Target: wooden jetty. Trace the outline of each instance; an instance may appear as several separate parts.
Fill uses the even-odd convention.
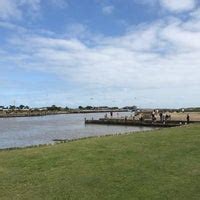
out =
[[[85,118],[85,124],[94,124],[111,125],[117,125],[134,126],[139,126],[156,127],[174,127],[184,125],[188,123],[185,121],[171,121],[171,120],[164,122],[157,121],[153,122],[150,120],[146,120],[142,121],[138,120],[122,119],[112,118],[101,118],[97,120],[91,119],[93,120],[86,120]],[[192,123],[196,123],[194,122],[189,122]]]

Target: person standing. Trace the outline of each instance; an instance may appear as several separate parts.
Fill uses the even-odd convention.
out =
[[[155,120],[155,112],[152,112],[151,117],[152,115],[152,122],[156,121]]]
[[[112,119],[113,116],[113,112],[111,110],[110,115]]]
[[[160,117],[160,122],[164,121],[163,120],[163,113],[161,111],[159,115]]]
[[[187,114],[187,122],[189,125],[190,121],[190,116],[191,115]]]

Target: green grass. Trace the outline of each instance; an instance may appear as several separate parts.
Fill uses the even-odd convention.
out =
[[[200,124],[186,127],[158,130],[150,132],[98,138],[86,139],[58,145],[18,150],[6,151],[0,151],[0,200],[11,199],[15,200],[32,199],[41,200],[49,199],[96,200],[112,199],[127,200],[158,200],[183,200],[200,199]]]

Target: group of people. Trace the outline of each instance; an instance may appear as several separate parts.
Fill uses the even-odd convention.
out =
[[[162,112],[159,113],[160,121],[161,122],[165,122],[169,120],[171,120],[171,115],[165,114]]]
[[[106,120],[108,118],[108,114],[106,113],[104,117]],[[110,115],[111,119],[113,116],[113,112],[111,110]],[[118,112],[117,115],[118,116],[119,116]]]
[[[157,119],[158,114],[159,116],[160,120],[159,118],[160,122],[164,123],[169,120],[171,120],[171,115],[167,114],[162,113],[164,112],[159,112],[154,110],[151,115],[152,122],[155,122]]]
[[[167,114],[162,113],[164,112],[159,112],[160,122],[164,123],[169,120],[171,120],[171,115]],[[156,113],[154,110],[152,113],[152,122],[154,122],[158,119],[156,117]],[[190,116],[191,115],[187,114],[186,119],[187,123],[190,123]]]
[[[171,115],[167,113],[165,113],[161,111],[159,112],[158,110],[154,110],[151,114],[151,118],[152,122],[153,123],[157,121],[165,124],[166,122],[171,120]],[[108,117],[113,118],[113,113],[112,111],[108,114],[106,113],[104,117],[105,119],[110,118]],[[190,123],[190,116],[191,115],[187,114],[186,119],[187,123]],[[143,120],[144,122],[145,116],[142,115],[144,114],[142,114],[139,119],[142,123]],[[135,114],[132,118],[132,114],[131,117],[134,121],[135,119]],[[126,122],[128,119],[127,115],[124,119],[125,119]],[[116,117],[119,117],[119,113],[115,114],[118,116]],[[108,116],[109,114],[109,117]]]

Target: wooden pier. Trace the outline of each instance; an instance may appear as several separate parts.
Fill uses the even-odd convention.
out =
[[[110,118],[104,119],[106,118],[100,118],[102,119],[94,120],[95,119],[89,120],[85,120],[85,124],[94,124],[111,125],[117,125],[134,126],[138,126],[155,127],[174,127],[184,125],[188,123],[185,121],[169,121],[163,122],[157,121],[153,122],[150,120],[141,121],[139,120],[122,119]],[[189,122],[192,123],[196,123],[194,122]]]

